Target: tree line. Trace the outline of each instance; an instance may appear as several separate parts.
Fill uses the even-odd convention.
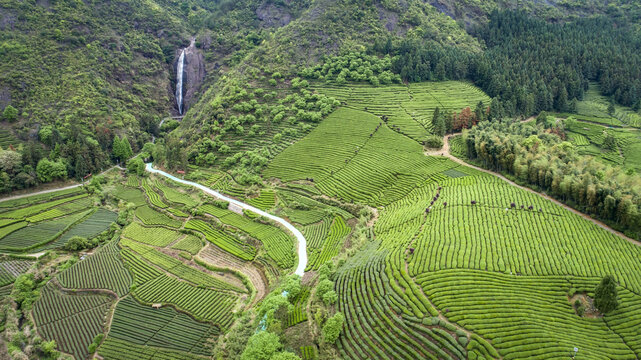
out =
[[[541,121],[537,124],[530,122],[526,123],[503,120],[481,122],[473,128],[464,132],[464,140],[468,157],[486,168],[513,176],[517,181],[542,190],[573,207],[592,215],[615,227],[625,231],[627,235],[636,238],[641,238],[641,178],[633,173],[627,172],[617,166],[606,165],[589,156],[582,156],[572,144],[564,140],[557,134],[563,131],[562,124],[546,128],[545,121]]]

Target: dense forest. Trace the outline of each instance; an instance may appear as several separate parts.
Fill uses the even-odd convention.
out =
[[[391,69],[407,81],[446,80],[470,79],[492,97],[499,99],[506,116],[529,116],[544,111],[568,112],[574,110],[573,102],[581,100],[590,80],[599,81],[604,95],[612,97],[614,101],[637,110],[641,107],[641,43],[633,24],[622,18],[616,20],[606,17],[583,19],[561,24],[551,24],[539,19],[533,18],[523,11],[494,11],[489,17],[489,22],[472,30],[480,42],[487,46],[483,52],[471,52],[455,47],[410,40],[395,42],[390,39],[379,39],[372,48],[373,53],[390,54],[395,57]]]

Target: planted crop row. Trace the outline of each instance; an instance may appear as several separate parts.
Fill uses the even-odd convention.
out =
[[[135,296],[146,304],[156,304],[173,305],[177,308],[191,314],[196,318],[200,320],[213,322],[226,329],[233,322],[233,315],[232,311],[236,303],[237,297],[218,291],[204,288],[196,287],[189,284],[167,276],[160,276],[138,287],[134,292]]]
[[[93,204],[93,199],[88,197],[84,197],[79,199],[72,201],[64,203],[53,208],[35,215],[29,217],[24,220],[33,223],[56,218],[64,216],[90,208]]]
[[[182,234],[176,231],[161,227],[145,227],[136,222],[133,222],[124,229],[122,236],[143,243],[155,246],[164,247],[170,244],[180,238]]]
[[[8,251],[21,251],[44,245],[58,238],[63,232],[88,214],[88,212],[84,212],[57,219],[43,222],[19,229],[0,239],[0,249]]]
[[[47,193],[39,194],[17,199],[4,201],[0,202],[0,209],[14,209],[28,205],[31,205],[42,202],[48,202],[59,199],[67,197],[71,197],[75,195],[84,194],[85,190],[81,187],[74,187],[74,188]]]
[[[422,146],[416,142],[393,131],[377,117],[364,112],[343,108],[335,111],[305,138],[289,147],[275,158],[264,172],[266,176],[277,177],[285,181],[307,179],[311,177],[319,190],[328,195],[348,201],[359,201],[373,205],[384,205],[405,197],[411,190],[431,176],[456,165],[442,158],[426,157],[422,154]]]
[[[156,250],[153,248],[140,244],[136,244],[122,238],[121,244],[130,248],[139,254],[151,263],[182,279],[190,282],[198,286],[211,287],[227,290],[241,291],[241,290],[214,277],[184,264],[179,260]]]
[[[287,327],[290,327],[305,321],[307,321],[307,302],[309,298],[310,294],[310,287],[304,287],[294,301],[294,310],[289,313],[288,316]]]
[[[190,207],[196,206],[199,203],[189,195],[181,192],[167,185],[163,182],[156,180],[154,183],[155,187],[163,193],[165,199],[171,202],[181,204]]]
[[[8,260],[0,262],[0,287],[7,285],[12,284],[19,275],[25,272],[30,268],[34,261],[26,260]]]
[[[41,249],[49,249],[61,247],[65,245],[71,237],[76,236],[84,237],[90,239],[98,235],[109,228],[117,219],[117,214],[108,210],[100,208],[92,214],[80,222],[76,224],[55,241],[46,245]]]
[[[132,281],[132,277],[124,266],[117,246],[117,242],[114,240],[98,249],[94,254],[79,262],[70,268],[60,273],[57,277],[61,285],[70,289],[106,289],[115,292],[118,296],[122,296],[129,292]]]
[[[258,197],[246,199],[246,203],[251,205],[264,211],[268,210],[275,206],[276,199],[275,194],[273,190],[263,190]]]
[[[351,231],[351,229],[345,222],[341,216],[335,217],[325,239],[324,238],[320,244],[313,244],[320,246],[312,247],[308,246],[309,260],[307,268],[315,270],[338,254],[343,241]]]
[[[188,353],[147,346],[137,345],[122,340],[116,339],[112,337],[108,337],[101,346],[98,351],[98,354],[105,360],[173,360],[177,359],[186,360],[205,360],[209,358],[201,356]]]
[[[294,244],[292,238],[280,228],[254,221],[236,213],[207,204],[200,208],[206,213],[216,217],[222,222],[237,228],[262,242],[269,256],[276,261],[277,264],[283,268],[288,268],[294,265]]]
[[[20,219],[24,219],[35,215],[41,212],[65,203],[73,201],[79,199],[84,198],[88,196],[88,194],[82,194],[73,196],[38,204],[15,210],[3,213],[0,213],[0,218]]]
[[[95,336],[104,332],[107,313],[113,301],[110,297],[102,295],[95,295],[63,294],[58,290],[49,282],[41,291],[40,297],[33,307],[33,317],[39,333],[46,340],[55,340],[59,350],[72,355],[81,360],[88,356],[88,347],[92,342]]]
[[[203,340],[214,339],[220,332],[217,327],[209,323],[197,322],[186,314],[178,312],[171,307],[164,307],[157,309],[139,303],[131,297],[126,297],[118,303],[113,318],[109,336],[138,345],[147,345],[206,355],[211,355],[212,348],[203,348]]]
[[[203,242],[200,237],[192,235],[186,235],[184,239],[181,240],[171,247],[173,249],[182,250],[187,252],[193,255],[197,254],[203,247]]]
[[[185,228],[194,230],[204,234],[206,239],[210,242],[231,254],[236,256],[244,260],[253,260],[256,254],[256,249],[250,245],[245,243],[234,237],[222,231],[211,226],[202,220],[192,219],[185,224]]]
[[[445,270],[421,274],[417,279],[426,293],[440,309],[448,308],[447,317],[459,324],[491,341],[503,359],[544,358],[564,358],[576,347],[589,358],[634,359],[635,354],[619,335],[611,331],[603,321],[578,316],[568,300],[569,287],[576,286],[575,281],[587,283],[587,287],[594,288],[600,279],[574,279],[570,276],[518,276],[472,270]]]
[[[169,216],[155,210],[148,206],[141,206],[136,209],[135,212],[136,217],[145,225],[162,225],[174,228],[179,228],[182,224],[182,222],[172,218]]]
[[[159,194],[156,192],[154,190],[150,183],[150,179],[144,178],[142,182],[142,186],[144,191],[148,198],[150,203],[155,206],[163,209],[168,208],[168,205],[163,202]]]
[[[114,196],[126,202],[131,203],[137,206],[143,205],[147,203],[145,196],[141,190],[137,189],[130,188],[120,185],[116,185],[116,189],[112,192]]]
[[[339,339],[339,349],[344,358],[357,359],[382,358],[407,359],[459,359],[466,358],[466,352],[462,345],[454,338],[449,329],[442,327],[437,318],[435,324],[430,317],[417,318],[408,301],[404,291],[396,284],[394,279],[388,277],[383,260],[384,253],[376,253],[367,248],[350,260],[350,265],[340,272],[335,286],[340,297],[338,303],[339,309],[346,317],[345,327]],[[391,288],[394,283],[397,289]]]

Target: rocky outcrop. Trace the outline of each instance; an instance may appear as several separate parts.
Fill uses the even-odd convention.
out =
[[[193,103],[197,100],[196,98],[205,77],[205,65],[204,58],[200,50],[195,45],[195,39],[192,39],[190,46],[185,49],[184,69],[183,88],[183,106],[184,110],[183,113],[187,111]]]

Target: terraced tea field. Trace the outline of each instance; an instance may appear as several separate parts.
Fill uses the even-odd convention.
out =
[[[641,355],[641,342],[634,340],[641,336],[635,325],[641,323],[641,313],[631,308],[640,302],[641,247],[617,236],[539,196],[512,186],[496,177],[457,164],[444,158],[423,157],[422,148],[403,143],[408,138],[387,128],[393,124],[381,124],[372,116],[360,111],[342,108],[336,111],[307,136],[282,152],[269,164],[265,174],[289,182],[313,178],[314,187],[326,195],[378,206],[379,216],[374,226],[374,238],[340,268],[336,286],[339,297],[338,306],[347,319],[337,345],[343,357],[353,359],[386,358],[403,359],[562,358],[578,347],[578,358],[600,358],[633,359]],[[590,318],[578,315],[569,299],[576,293],[594,296],[594,287],[607,274],[614,275],[623,299],[630,304],[602,317]],[[305,228],[311,247],[330,232],[325,220]],[[463,153],[462,145],[456,137],[451,144],[456,152]],[[378,161],[364,162],[370,151]]]
[[[418,141],[423,141],[433,130],[432,118],[435,108],[439,107],[442,113],[453,112],[459,112],[466,107],[474,108],[482,100],[486,106],[490,103],[489,97],[482,91],[469,83],[454,81],[436,82],[413,83],[409,85],[393,85],[381,87],[377,87],[361,84],[350,84],[343,86],[316,85],[312,88],[321,93],[336,98],[346,107],[368,112],[378,117],[385,116],[391,128]]]

